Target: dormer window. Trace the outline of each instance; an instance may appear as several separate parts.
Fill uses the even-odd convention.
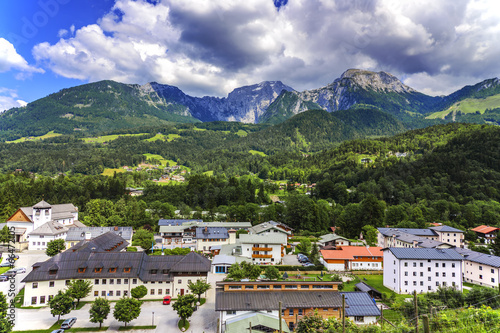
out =
[[[86,269],[86,267],[80,267],[82,268],[78,268],[78,273],[85,273]]]
[[[50,270],[49,271],[49,275],[53,275],[57,274],[57,270],[56,269],[52,269]]]
[[[116,273],[117,269],[116,267],[112,267],[114,268],[109,268],[109,273]]]
[[[125,272],[123,273],[130,273],[131,271],[131,267],[125,267],[123,271]]]
[[[102,271],[102,267],[96,267],[94,270],[95,273],[101,273]]]
[[[149,272],[152,274],[157,274],[157,269],[153,269]]]

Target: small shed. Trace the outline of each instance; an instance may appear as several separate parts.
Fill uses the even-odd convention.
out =
[[[382,297],[382,293],[370,286],[364,282],[361,282],[355,285],[355,290],[366,292],[374,299],[381,299]]]

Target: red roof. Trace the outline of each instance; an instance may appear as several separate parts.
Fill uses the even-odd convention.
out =
[[[500,228],[487,226],[486,225],[482,225],[475,228],[471,229],[472,231],[485,234],[500,230]]]
[[[354,257],[383,257],[382,248],[380,247],[375,247],[353,246],[343,246],[335,250],[322,250],[320,251],[324,259],[354,259]]]

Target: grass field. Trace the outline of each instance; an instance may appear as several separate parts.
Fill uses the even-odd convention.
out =
[[[265,153],[259,151],[253,150],[249,150],[249,154],[250,153],[253,155],[259,155],[264,157],[267,156]]]
[[[141,133],[137,134],[124,134],[114,135],[110,135],[95,137],[85,138],[83,139],[85,143],[104,143],[109,142],[115,140],[119,137],[130,136],[140,136],[148,134],[146,133]]]
[[[23,137],[16,140],[10,141],[6,141],[6,143],[18,143],[28,141],[44,140],[45,139],[60,136],[63,134],[54,133],[54,131],[51,131],[46,134],[42,136],[34,137]]]
[[[126,172],[126,170],[119,168],[111,169],[113,168],[105,168],[101,175],[108,176],[113,176],[115,172],[118,173]]]
[[[202,174],[209,176],[213,176],[214,172],[213,170],[209,170],[211,171],[207,171]]]
[[[496,108],[500,107],[500,95],[496,95],[485,98],[476,99],[470,98],[461,101],[454,104],[446,110],[434,113],[425,118],[432,119],[443,118],[453,111],[460,111],[463,113],[474,113],[478,111],[483,114],[486,109]]]
[[[162,166],[166,166],[167,164],[168,163],[170,167],[178,164],[176,162],[172,160],[168,160],[164,158],[160,155],[155,154],[151,154],[147,153],[149,154],[142,154],[148,159],[152,159],[156,160],[160,162]]]
[[[160,140],[170,142],[178,138],[180,138],[180,135],[176,134],[170,134],[166,135],[158,133],[153,137],[148,139],[144,140],[150,142]]]
[[[245,137],[249,134],[245,131],[243,130],[238,130],[238,132],[236,132],[236,136],[237,135],[241,137]]]

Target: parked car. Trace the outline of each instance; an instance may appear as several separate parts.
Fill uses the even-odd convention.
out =
[[[1,264],[0,262],[0,267],[10,267],[11,265],[11,263],[7,260],[3,261]]]
[[[11,270],[4,272],[2,275],[8,276],[9,278],[12,277],[14,277],[18,274],[15,271]]]
[[[171,296],[165,296],[163,299],[163,305],[169,305],[171,301]]]
[[[50,333],[63,333],[66,331],[63,329],[56,329],[58,330],[54,330]]]
[[[15,273],[19,274],[26,273],[26,268],[22,267],[17,267],[19,268],[14,268],[10,270],[17,272]]]
[[[305,256],[303,258],[302,256],[299,260],[299,262],[303,263],[308,262],[309,262],[309,258]]]
[[[1,276],[0,274],[0,282],[4,282],[9,280],[9,277],[7,276],[2,274]]]
[[[307,262],[303,264],[304,267],[308,267],[315,266],[313,263]]]
[[[76,321],[77,319],[76,317],[72,317],[65,320],[61,325],[61,329],[68,329],[72,327]]]

